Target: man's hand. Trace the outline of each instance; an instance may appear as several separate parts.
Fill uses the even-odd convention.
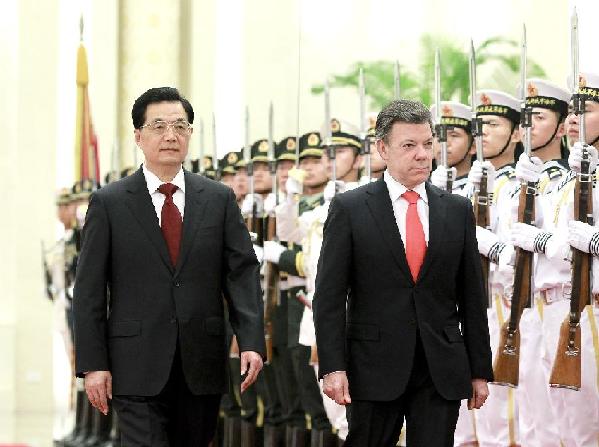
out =
[[[84,378],[85,389],[89,399],[90,403],[102,413],[107,416],[108,412],[108,399],[112,399],[112,377],[110,371],[95,371],[86,373]]]
[[[486,379],[473,379],[472,382],[473,393],[473,397],[468,400],[468,409],[480,409],[483,405],[489,394],[489,391]]]
[[[241,364],[241,375],[243,376],[247,373],[245,380],[241,384],[241,391],[242,393],[250,386],[256,381],[258,374],[262,368],[263,364],[262,357],[257,352],[251,351],[243,351],[240,358]]]
[[[342,405],[350,404],[351,400],[348,387],[348,380],[345,371],[338,371],[326,375],[323,379],[323,390],[325,394],[336,402],[337,404]]]

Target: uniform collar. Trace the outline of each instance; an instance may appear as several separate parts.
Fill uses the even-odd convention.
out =
[[[148,170],[144,163],[142,166],[143,173],[145,178],[148,191],[150,195],[156,192],[159,186],[165,183],[160,180],[155,174]],[[170,183],[175,185],[185,194],[185,182],[184,173],[181,167],[176,175]]]

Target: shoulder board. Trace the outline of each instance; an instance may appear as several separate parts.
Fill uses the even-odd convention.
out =
[[[569,183],[576,178],[576,174],[572,171],[568,171],[568,172],[562,179],[557,186],[555,190],[558,191],[562,190]]]
[[[496,179],[503,176],[507,176],[510,179],[515,178],[515,165],[511,164],[512,165],[507,165],[503,167],[496,171]]]

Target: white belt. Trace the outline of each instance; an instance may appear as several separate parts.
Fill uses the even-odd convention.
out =
[[[560,285],[547,289],[541,290],[540,293],[541,298],[548,304],[559,301],[564,300],[570,299],[571,295],[571,286],[570,282],[565,284]]]

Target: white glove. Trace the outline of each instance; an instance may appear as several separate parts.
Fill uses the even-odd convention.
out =
[[[371,178],[365,175],[361,177],[359,181],[359,186],[362,186],[367,184],[379,180],[373,177]]]
[[[487,182],[487,191],[490,195],[493,191],[493,187],[495,178],[495,169],[489,160],[482,163],[478,160],[473,162],[473,163],[468,176],[468,182],[474,185],[476,189],[480,189],[480,183],[481,181],[483,168],[486,169],[488,179]]]
[[[476,235],[478,246],[479,253],[485,256],[488,256],[490,249],[499,241],[498,236],[494,233],[487,229],[477,225],[476,228]]]
[[[83,204],[78,205],[76,209],[76,219],[78,228],[83,228],[85,221],[86,214],[88,209],[88,205],[87,203],[83,203]]]
[[[261,246],[254,244],[253,243],[253,248],[259,263],[262,263],[264,252],[263,248]]]
[[[263,260],[267,262],[278,264],[282,253],[286,250],[286,247],[275,241],[265,241],[263,249]]]
[[[519,247],[529,252],[544,253],[547,242],[551,237],[553,233],[545,232],[534,226],[527,224],[517,222],[512,225],[509,239],[512,245]]]
[[[247,194],[244,199],[241,206],[241,214],[245,216],[252,214],[254,207],[255,202],[255,209],[257,213],[261,213],[264,208],[264,201],[262,197],[258,194]]]
[[[570,152],[568,160],[569,165],[571,170],[577,173],[581,172],[582,153],[583,149],[583,143],[577,142],[570,148]],[[597,166],[598,162],[598,153],[596,148],[592,146],[588,145],[584,145],[589,153],[589,169],[590,173],[594,172]]]
[[[568,243],[573,247],[584,252],[597,255],[597,247],[599,243],[599,228],[579,221],[571,220],[568,224]]]
[[[339,180],[335,181],[330,180],[326,185],[323,192],[323,196],[324,200],[330,202],[335,196],[337,194],[343,193],[345,190],[345,182]]]
[[[457,175],[457,171],[455,167],[447,168],[442,166],[438,166],[432,173],[430,179],[432,184],[437,187],[442,189],[446,189],[447,183],[448,172],[452,170],[452,178],[455,179]]]
[[[516,163],[515,174],[517,179],[521,182],[529,182],[536,183],[538,182],[543,169],[543,163],[540,158],[536,157],[530,157],[526,154],[522,153],[519,158],[518,162]]]
[[[263,203],[264,211],[265,214],[270,215],[274,213],[277,203],[276,199],[276,195],[273,193],[269,193]]]
[[[289,196],[291,196],[303,193],[303,180],[305,176],[305,170],[293,168],[288,171],[288,178],[286,181],[286,191]]]

